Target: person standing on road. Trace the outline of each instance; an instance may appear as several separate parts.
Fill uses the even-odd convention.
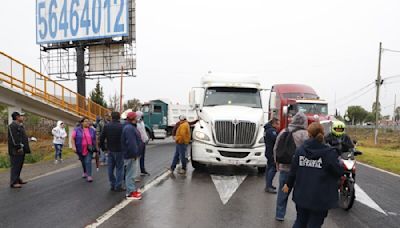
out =
[[[137,167],[137,159],[139,155],[140,134],[136,127],[137,117],[135,112],[129,112],[127,115],[127,123],[124,125],[121,138],[121,147],[124,157],[124,163],[126,167],[125,179],[126,189],[126,197],[129,199],[140,199],[142,198],[141,194],[138,190],[134,180]]]
[[[124,172],[123,165],[124,161],[121,146],[121,138],[123,126],[120,122],[120,112],[112,112],[111,115],[112,121],[105,125],[100,137],[100,148],[104,151],[108,151],[108,174],[111,187],[111,191],[121,192],[126,190],[122,186]],[[114,175],[114,168],[115,172],[116,175]]]
[[[140,170],[141,174],[139,175],[143,176],[150,175],[145,168],[145,158],[146,144],[148,143],[149,139],[146,132],[145,125],[143,119],[143,112],[139,111],[136,112],[137,118],[137,130],[139,131],[141,138],[142,143],[140,143],[140,149],[139,147],[140,155]]]
[[[107,112],[104,117],[98,120],[95,127],[96,131],[97,142],[100,142],[100,137],[104,129],[105,125],[111,121],[111,113],[109,112]],[[98,160],[100,161],[100,165],[107,165],[107,150],[104,150],[100,148],[100,150],[98,154],[99,156]]]
[[[23,184],[27,184],[20,177],[21,172],[24,163],[25,155],[31,153],[27,136],[25,130],[23,126],[24,118],[24,113],[13,112],[11,116],[12,116],[13,121],[8,127],[8,151],[10,158],[11,165],[10,182],[10,188],[21,188]]]
[[[180,160],[182,164],[182,168],[183,169],[179,170],[179,174],[183,174],[182,175],[186,174],[187,163],[186,154],[187,147],[190,142],[190,138],[191,136],[189,123],[187,121],[185,116],[181,114],[180,118],[181,122],[179,127],[177,130],[175,138],[176,144],[176,149],[170,169],[172,173],[173,173],[179,160]]]
[[[56,164],[63,161],[62,156],[62,150],[65,139],[67,137],[67,133],[66,133],[64,124],[62,121],[58,121],[56,127],[52,129],[53,141],[54,146],[55,150],[55,159],[54,163]]]
[[[265,151],[265,155],[267,159],[267,168],[265,174],[266,183],[265,192],[274,193],[274,195],[277,191],[276,192],[276,188],[272,183],[277,171],[275,162],[273,154],[273,149],[275,145],[276,139],[278,134],[277,129],[279,129],[280,121],[276,118],[272,118],[264,127],[264,133]]]
[[[293,199],[296,205],[297,217],[293,226],[294,228],[317,227],[321,227],[327,214],[329,209],[337,207],[338,201],[338,181],[343,172],[343,168],[338,159],[335,149],[324,143],[324,130],[321,124],[314,122],[308,128],[308,132],[310,139],[306,140],[302,146],[297,149],[293,158],[290,173],[287,182],[283,188],[284,193],[288,193],[290,188],[294,188]]]
[[[92,171],[92,160],[93,154],[97,152],[96,145],[96,132],[94,128],[90,126],[90,120],[85,117],[80,120],[80,126],[75,128],[72,134],[72,148],[75,153],[79,156],[79,160],[81,161],[83,170],[82,178],[86,178],[88,182],[93,182]]]
[[[287,129],[282,130],[278,135],[276,141],[274,148],[274,156],[276,164],[277,170],[279,173],[279,186],[277,195],[276,208],[276,220],[283,221],[286,213],[287,202],[290,192],[286,193],[282,191],[282,189],[288,178],[289,173],[291,165],[292,157],[289,160],[291,161],[287,164],[277,162],[277,153],[278,145],[283,145],[287,147],[286,149],[289,149],[282,140],[286,140],[285,139],[286,132],[292,133],[293,140],[295,145],[292,149],[291,154],[294,155],[296,149],[300,147],[308,137],[307,126],[308,128],[308,121],[306,116],[303,112],[298,112],[293,118]]]

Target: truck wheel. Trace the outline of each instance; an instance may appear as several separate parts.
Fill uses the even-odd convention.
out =
[[[192,167],[195,169],[200,170],[204,169],[205,167],[205,165],[195,161],[191,160]]]
[[[266,169],[266,167],[257,167],[259,175],[260,174],[261,174],[265,173]]]

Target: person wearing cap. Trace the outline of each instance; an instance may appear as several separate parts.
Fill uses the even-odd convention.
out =
[[[139,147],[140,153],[140,166],[141,176],[150,175],[146,170],[145,167],[145,158],[146,144],[148,143],[149,139],[149,138],[146,131],[145,126],[143,119],[143,112],[139,111],[136,112],[137,118],[137,128],[140,134],[141,138],[140,149]]]
[[[172,173],[173,173],[179,160],[180,160],[182,164],[182,169],[178,172],[181,174],[185,174],[186,172],[186,162],[187,164],[186,155],[186,151],[187,147],[190,142],[190,128],[189,124],[186,119],[186,116],[182,115],[179,117],[181,122],[176,132],[175,140],[176,142],[176,149],[170,169]]]
[[[11,114],[13,121],[8,127],[8,151],[10,158],[11,165],[10,186],[12,188],[21,188],[23,184],[27,184],[20,177],[21,171],[24,163],[25,155],[31,153],[27,136],[23,125],[24,119],[24,113],[14,112]]]
[[[53,141],[54,146],[55,150],[55,159],[54,163],[56,164],[63,161],[62,156],[62,149],[66,136],[67,138],[67,133],[66,133],[64,124],[62,121],[58,121],[56,127],[52,129]]]
[[[142,199],[141,193],[137,189],[134,179],[136,175],[137,164],[137,160],[140,154],[139,148],[141,140],[140,134],[136,126],[137,120],[137,116],[135,112],[129,112],[126,119],[126,123],[123,128],[121,138],[121,149],[123,153],[124,157],[124,163],[126,168],[125,179],[126,191],[126,195],[127,199]]]

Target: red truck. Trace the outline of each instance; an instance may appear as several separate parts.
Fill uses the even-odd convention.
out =
[[[286,127],[290,122],[292,117],[299,111],[301,111],[307,116],[309,124],[317,120],[328,120],[328,105],[325,100],[321,100],[313,88],[309,86],[300,84],[277,84],[272,86],[270,95],[269,106],[269,119],[276,116],[280,121],[280,130]]]

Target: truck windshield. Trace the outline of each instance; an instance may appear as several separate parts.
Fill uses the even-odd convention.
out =
[[[295,111],[300,111],[306,114],[322,114],[327,115],[328,113],[328,108],[327,104],[322,104],[304,103],[298,103],[296,108],[297,110]]]
[[[242,88],[220,87],[213,87],[206,90],[205,95],[204,106],[230,105],[245,106],[255,108],[261,108],[261,102],[260,93],[258,89],[248,88]]]

